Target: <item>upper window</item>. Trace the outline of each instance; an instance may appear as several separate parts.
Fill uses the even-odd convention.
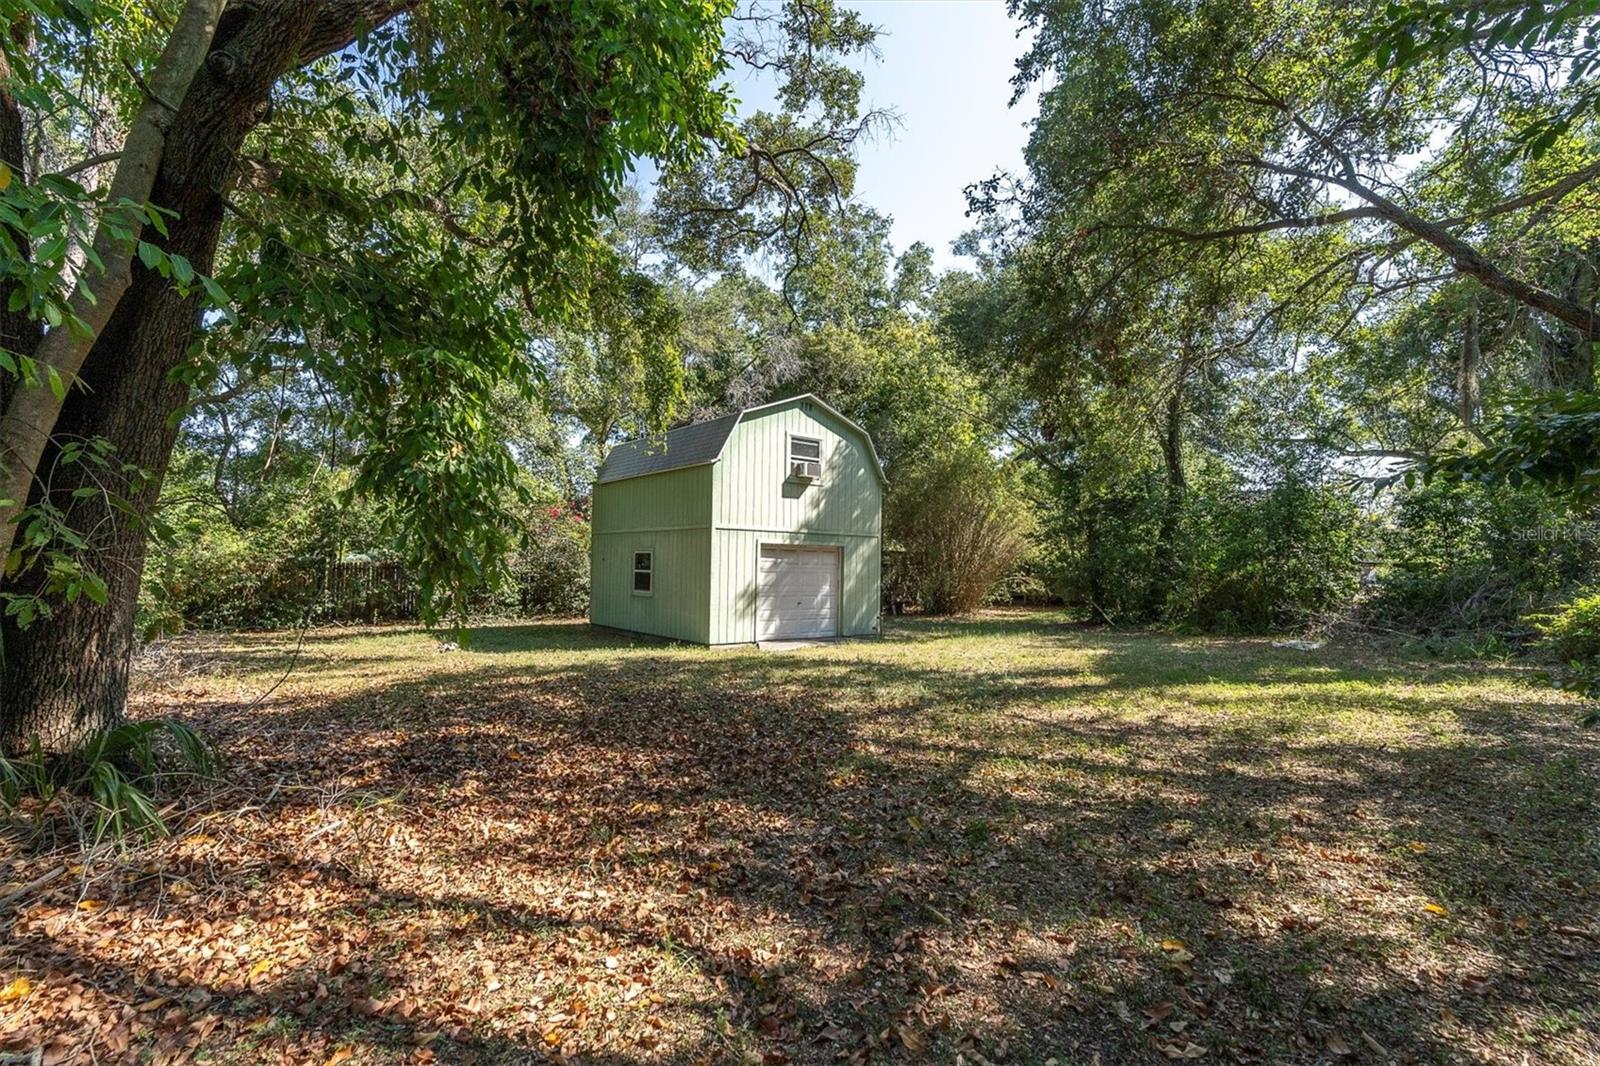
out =
[[[644,595],[650,595],[653,591],[653,551],[640,551],[633,554],[633,581],[632,590],[635,594]]]
[[[789,440],[787,471],[790,477],[810,479],[821,478],[821,439],[790,435]]]

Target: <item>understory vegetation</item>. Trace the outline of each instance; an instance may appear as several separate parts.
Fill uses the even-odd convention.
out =
[[[167,828],[155,804],[164,792],[162,779],[184,779],[213,773],[217,760],[209,742],[184,723],[174,719],[149,719],[128,722],[95,735],[88,743],[67,755],[47,754],[36,745],[24,755],[0,757],[0,811],[11,813],[25,807],[38,818],[59,798],[67,809],[67,821],[76,823],[77,838],[92,848],[109,839],[114,841],[134,833],[164,833]]]

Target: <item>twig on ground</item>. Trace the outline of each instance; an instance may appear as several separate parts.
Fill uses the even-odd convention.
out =
[[[66,864],[61,864],[0,898],[0,909],[10,906],[13,902],[42,888],[66,872],[68,868]]]

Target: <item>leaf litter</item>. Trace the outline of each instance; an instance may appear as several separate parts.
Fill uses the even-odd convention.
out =
[[[777,657],[632,642],[563,623],[488,628],[448,657],[422,632],[399,627],[313,633],[311,664],[247,712],[293,642],[278,635],[192,638],[162,652],[206,662],[206,673],[144,680],[135,714],[179,714],[223,744],[229,767],[216,787],[186,796],[170,837],[75,856],[19,823],[0,842],[0,897],[37,883],[0,913],[0,1053],[38,1053],[41,1062],[1047,1062],[1595,1061],[1600,884],[1593,839],[1597,770],[1591,737],[1570,730],[1570,707],[1504,673],[1403,662],[1382,647],[1316,649],[1287,662],[1262,643],[1082,631],[1051,615],[997,612],[964,623],[899,622],[887,639]]]

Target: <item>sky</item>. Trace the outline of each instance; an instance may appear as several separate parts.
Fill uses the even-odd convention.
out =
[[[1018,23],[1008,17],[1004,0],[860,0],[852,5],[882,30],[878,43],[881,60],[866,63],[865,104],[899,112],[900,128],[861,151],[857,194],[861,200],[894,218],[893,240],[898,252],[918,239],[930,244],[941,269],[961,263],[949,252],[949,243],[970,227],[963,189],[997,170],[1021,171],[1029,123],[1037,112],[1037,94],[1029,93],[1015,108],[1009,106],[1015,62],[1025,49],[1027,40],[1017,38]]]
[[[1008,17],[1004,0],[857,0],[849,4],[880,29],[877,60],[868,59],[860,65],[866,77],[863,106],[893,111],[899,117],[897,127],[860,147],[856,198],[893,218],[892,241],[898,253],[919,239],[934,249],[936,269],[971,265],[950,252],[950,243],[967,229],[965,187],[1000,170],[1020,172],[1029,123],[1037,112],[1037,92],[1032,92],[1014,107],[1009,106],[1015,62],[1027,45],[1017,37],[1018,23]],[[774,105],[771,77],[752,71],[734,84],[744,114]],[[646,187],[654,180],[654,167],[642,160],[635,181]]]

